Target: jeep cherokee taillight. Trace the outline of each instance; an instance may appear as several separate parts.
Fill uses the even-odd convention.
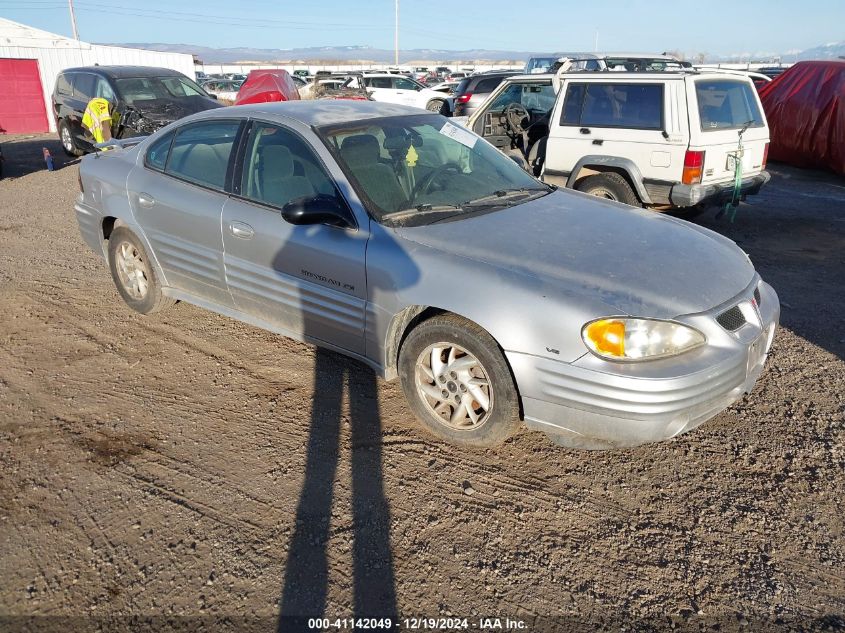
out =
[[[769,146],[770,144],[768,141],[765,145],[761,167],[761,169],[765,169],[766,168],[769,150]]]
[[[688,185],[701,183],[702,179],[705,151],[697,151],[687,150],[685,154],[682,178],[682,183]]]

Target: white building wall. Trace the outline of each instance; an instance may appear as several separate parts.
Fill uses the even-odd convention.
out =
[[[64,69],[77,66],[102,65],[133,65],[162,67],[179,71],[194,80],[195,76],[193,57],[186,54],[168,53],[121,47],[94,45],[34,29],[0,18],[0,58],[33,59],[38,61],[39,70],[50,131],[56,131],[56,123],[53,117],[51,97],[58,73]]]

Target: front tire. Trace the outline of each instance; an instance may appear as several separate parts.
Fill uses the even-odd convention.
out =
[[[134,310],[142,314],[152,314],[172,305],[176,302],[163,294],[152,263],[139,239],[128,228],[120,226],[111,231],[108,247],[109,265],[113,280],[122,299]]]
[[[602,173],[589,176],[578,183],[575,188],[584,193],[638,207],[642,206],[635,193],[624,177],[616,173]]]
[[[65,120],[60,120],[58,128],[58,132],[63,149],[66,155],[74,157],[82,156],[84,152],[78,148],[70,128]]]
[[[518,394],[508,365],[499,347],[490,335],[476,324],[455,315],[437,315],[421,323],[410,332],[402,345],[399,356],[399,373],[404,394],[414,414],[430,432],[440,438],[460,446],[484,448],[501,444],[520,427]]]

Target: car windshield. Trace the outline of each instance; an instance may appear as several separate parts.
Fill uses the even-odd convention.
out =
[[[531,57],[528,61],[524,69],[525,74],[543,73],[548,72],[552,65],[557,61],[557,57]]]
[[[442,116],[434,114],[390,117],[348,123],[319,129],[326,144],[335,156],[370,213],[377,221],[388,224],[424,224],[480,211],[507,207],[544,195],[553,189],[536,180],[503,154],[468,130],[452,123]]]
[[[751,82],[718,79],[720,80],[699,80],[695,83],[701,127],[702,131],[741,129],[745,127],[762,127],[764,123]]]
[[[195,83],[185,77],[167,76],[165,77],[151,77],[123,78],[115,80],[117,87],[124,101],[130,105],[136,102],[149,100],[181,98],[199,96],[207,96],[205,92]]]

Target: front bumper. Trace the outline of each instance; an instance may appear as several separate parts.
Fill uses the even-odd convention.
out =
[[[674,185],[670,193],[670,200],[673,205],[679,207],[688,207],[703,203],[715,205],[724,204],[732,199],[734,191],[734,181],[711,184],[679,185]],[[742,198],[748,195],[756,195],[759,191],[770,179],[770,174],[765,170],[760,173],[742,180],[740,194]]]
[[[570,364],[536,356],[509,352],[507,356],[519,384],[525,421],[529,427],[545,432],[556,443],[574,448],[603,449],[634,446],[664,440],[691,430],[721,412],[752,389],[761,373],[777,326],[780,311],[777,295],[769,285],[760,281],[759,323],[748,323],[735,332],[726,332],[715,321],[715,316],[732,303],[751,300],[757,280],[744,293],[710,312],[682,319],[701,330],[708,319],[714,327],[705,347],[673,358],[637,363],[611,363],[589,354]]]

